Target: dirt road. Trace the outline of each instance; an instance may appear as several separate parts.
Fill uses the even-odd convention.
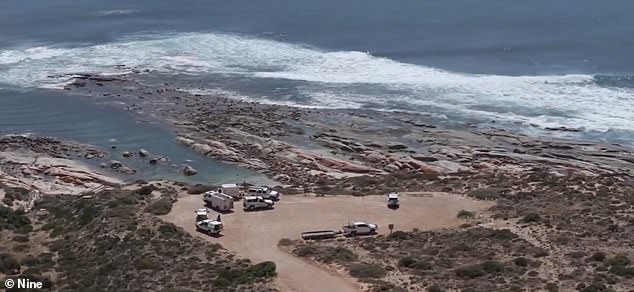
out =
[[[321,291],[360,291],[356,281],[346,275],[336,274],[311,264],[280,250],[276,245],[281,238],[297,239],[302,231],[325,229],[338,229],[345,223],[352,221],[364,221],[379,224],[379,233],[388,233],[387,225],[391,223],[395,224],[395,230],[430,229],[454,226],[461,222],[455,217],[460,210],[480,210],[490,207],[492,203],[472,200],[461,196],[446,194],[436,194],[425,196],[408,195],[401,197],[401,208],[397,210],[387,209],[385,198],[381,196],[355,197],[347,196],[321,197],[285,196],[276,204],[274,210],[247,212],[242,211],[241,202],[236,202],[236,212],[221,216],[225,229],[221,238],[214,238],[195,232],[193,210],[203,207],[202,198],[196,195],[183,195],[174,205],[170,214],[163,216],[165,220],[182,227],[189,232],[213,242],[219,242],[226,248],[257,263],[268,260],[276,263],[277,267],[279,288],[283,291],[300,291],[304,292]],[[212,213],[209,218],[215,218],[216,213]]]

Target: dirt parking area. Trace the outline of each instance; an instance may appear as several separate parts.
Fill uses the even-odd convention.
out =
[[[254,262],[273,261],[277,266],[279,288],[283,291],[359,291],[360,289],[355,280],[345,275],[323,269],[280,250],[276,245],[281,238],[298,239],[303,231],[326,229],[339,230],[344,223],[355,221],[362,221],[378,224],[380,234],[388,233],[388,224],[394,224],[394,230],[431,229],[456,226],[461,222],[456,216],[460,210],[478,211],[491,207],[491,202],[476,201],[462,196],[442,193],[413,193],[401,196],[401,208],[393,210],[387,208],[385,196],[354,197],[350,196],[330,196],[326,197],[304,196],[284,196],[275,205],[275,209],[269,210],[244,212],[240,201],[236,203],[235,213],[222,215],[222,220],[225,228],[221,237],[212,237],[196,232],[194,224],[194,210],[204,206],[200,195],[182,195],[174,205],[170,214],[163,216],[165,220],[182,227],[189,232],[213,242],[221,243],[224,247],[250,259]],[[217,213],[212,212],[209,217],[214,219]]]

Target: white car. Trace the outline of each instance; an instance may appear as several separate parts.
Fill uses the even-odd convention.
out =
[[[273,208],[274,204],[273,200],[265,199],[260,196],[245,196],[243,202],[243,208],[246,210],[265,209],[269,209]]]
[[[374,234],[378,231],[378,226],[379,225],[362,222],[354,222],[343,226],[342,231],[345,236],[366,235],[370,234]]]
[[[262,187],[255,187],[249,188],[248,193],[247,195],[254,196],[260,196],[264,198],[265,199],[278,200],[279,198],[279,192],[276,191],[269,188],[269,187],[264,186]]]
[[[204,220],[197,222],[196,223],[196,230],[211,235],[218,234],[223,230],[223,226],[221,222],[215,220],[207,219],[208,220]]]
[[[202,209],[198,209],[195,211],[196,215],[196,222],[204,221],[209,219],[207,215],[208,211],[206,208],[200,208]]]

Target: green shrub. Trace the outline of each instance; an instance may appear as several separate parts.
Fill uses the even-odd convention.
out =
[[[355,263],[348,267],[350,275],[357,278],[381,278],[385,276],[387,272],[382,266],[376,264],[364,263]]]
[[[30,219],[25,215],[24,211],[20,210],[15,211],[12,209],[4,206],[0,206],[0,230],[7,229],[16,231],[24,233],[32,231],[32,227]]]
[[[10,207],[13,206],[13,200],[10,198],[6,197],[2,199],[2,203],[4,203],[6,205]]]
[[[547,292],[558,292],[559,290],[558,286],[556,284],[552,283],[547,283],[544,288]]]
[[[634,277],[634,267],[628,267],[621,265],[614,265],[609,269],[610,273],[620,276],[633,277]]]
[[[21,243],[29,242],[30,239],[28,235],[24,236],[14,236],[12,239],[13,241]]]
[[[171,211],[172,207],[173,204],[171,200],[166,198],[162,198],[153,202],[145,208],[145,212],[147,212],[151,213],[155,215],[166,215]]]
[[[81,225],[86,225],[92,222],[92,220],[96,217],[97,213],[97,209],[92,205],[85,206],[82,210],[81,214],[78,219],[78,223]]]
[[[149,270],[156,269],[158,266],[151,258],[147,257],[142,257],[136,261],[136,268],[140,269],[141,270]]]
[[[455,270],[455,274],[459,277],[466,278],[470,278],[472,279],[483,276],[486,274],[483,269],[481,265],[469,265],[471,266],[466,266],[458,268]]]
[[[526,214],[520,221],[520,222],[525,223],[537,222],[541,220],[541,218],[539,214],[535,213],[528,213],[530,214]]]
[[[414,258],[407,256],[408,257],[401,258],[398,262],[397,264],[399,267],[412,268],[417,262]]]
[[[509,189],[503,188],[499,188],[491,187],[489,188],[483,188],[470,191],[468,194],[469,195],[476,198],[476,199],[483,200],[493,200],[497,199],[502,195],[507,193]]]
[[[526,267],[528,264],[528,260],[526,258],[522,257],[518,257],[514,259],[514,264],[521,267]]]
[[[294,253],[301,257],[309,257],[317,255],[317,248],[311,245],[303,245],[294,250]]]
[[[294,241],[288,238],[283,238],[279,240],[278,245],[279,246],[290,246],[294,244]]]
[[[159,226],[157,230],[163,236],[168,238],[180,235],[181,233],[177,226],[171,223],[164,223]]]
[[[21,266],[17,259],[16,259],[10,255],[6,254],[0,254],[0,273],[2,273],[8,275],[13,275],[19,273]]]
[[[444,291],[442,287],[441,287],[437,284],[433,284],[427,288],[427,292],[442,292]]]
[[[485,272],[490,273],[500,273],[504,271],[504,265],[501,263],[497,261],[487,261],[483,263],[482,262],[482,267]]]
[[[466,219],[474,218],[476,214],[476,213],[472,211],[462,210],[458,212],[457,218]]]
[[[508,229],[503,229],[499,230],[493,230],[491,236],[496,239],[499,240],[504,241],[508,241],[514,239],[518,237],[518,235],[512,232]]]
[[[151,185],[146,185],[144,186],[143,186],[136,191],[136,193],[142,196],[146,196],[150,195],[153,191],[157,189],[155,186]]]
[[[269,261],[265,261],[257,264],[248,268],[247,269],[247,273],[253,277],[258,278],[263,278],[272,277],[276,276],[276,264],[273,262]]]
[[[619,254],[617,255],[616,255],[608,261],[608,265],[613,266],[626,266],[630,264],[630,261],[625,255]]]
[[[217,187],[209,185],[197,184],[194,185],[189,187],[188,192],[188,194],[201,194],[205,192],[210,191],[217,189]]]
[[[432,264],[429,263],[424,261],[418,261],[411,267],[417,270],[430,270],[433,268]]]
[[[358,256],[352,251],[344,247],[327,247],[320,259],[321,260],[326,263],[335,262],[341,263],[354,261],[358,259]]]
[[[602,262],[604,261],[606,257],[605,253],[601,252],[595,252],[589,259],[589,260],[598,262]]]
[[[403,231],[394,231],[393,233],[389,234],[386,238],[387,240],[392,241],[401,241],[410,238],[410,235],[407,233]]]

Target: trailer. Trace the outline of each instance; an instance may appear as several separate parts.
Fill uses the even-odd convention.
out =
[[[301,233],[302,239],[307,240],[311,240],[326,239],[335,238],[338,233],[336,231],[332,230],[322,230],[318,231],[313,231],[303,232]]]
[[[236,199],[241,199],[244,195],[244,194],[241,189],[237,184],[222,184],[220,189],[219,191],[224,194],[228,195]]]
[[[217,211],[224,212],[231,211],[234,207],[234,198],[231,196],[223,193],[217,192],[205,192],[203,195],[203,201],[213,209]]]

